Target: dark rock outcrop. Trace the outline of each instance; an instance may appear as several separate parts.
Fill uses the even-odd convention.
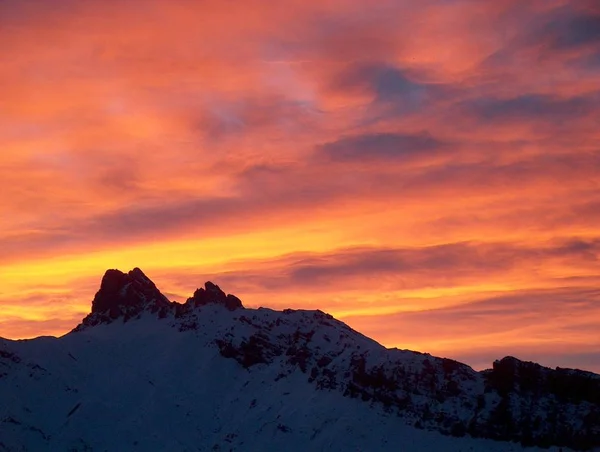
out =
[[[97,293],[92,303],[92,314],[97,313],[108,313],[111,318],[116,318],[124,314],[131,314],[138,313],[143,309],[148,307],[155,312],[161,308],[167,308],[170,304],[169,300],[160,292],[156,286],[138,267],[126,274],[118,270],[108,270],[103,277],[100,289]]]
[[[215,284],[209,281],[205,283],[205,287],[197,289],[192,297],[184,303],[171,302],[165,297],[151,280],[137,267],[127,273],[114,269],[107,270],[102,279],[100,288],[93,299],[91,312],[74,331],[79,331],[88,327],[100,324],[106,324],[121,319],[126,322],[134,318],[138,318],[145,312],[156,314],[160,319],[171,315],[181,319],[192,312],[197,308],[210,304],[220,305],[231,311],[238,309],[244,309],[240,299],[231,294],[226,294]],[[190,329],[193,325],[192,326],[180,328],[181,330]]]
[[[107,271],[102,279],[100,290],[96,294],[92,303],[92,311],[74,331],[77,331],[87,327],[105,323],[110,323],[117,319],[129,320],[140,316],[142,312],[147,311],[154,313],[159,313],[163,316],[173,307],[170,301],[160,292],[156,286],[138,267],[126,273],[113,269]]]
[[[205,283],[205,288],[200,288],[195,291],[192,297],[187,300],[185,304],[190,304],[196,307],[202,306],[213,303],[222,305],[231,311],[243,308],[243,306],[240,299],[231,294],[225,294],[219,287],[219,286],[209,281]]]
[[[535,445],[546,447],[552,445],[565,446],[584,451],[600,444],[600,376],[592,373],[573,369],[551,369],[532,362],[522,361],[513,357],[506,357],[494,362],[492,369],[482,372],[485,379],[486,392],[497,394],[500,399],[491,412],[487,422],[477,426],[480,436],[518,441],[527,446]]]
[[[551,369],[509,357],[495,362],[492,370],[478,372],[466,365],[453,360],[405,350],[388,350],[379,354],[359,347],[352,343],[354,332],[341,335],[332,350],[323,347],[336,320],[319,312],[314,313],[310,322],[303,325],[294,318],[306,320],[299,311],[287,310],[271,324],[257,324],[245,315],[238,317],[239,323],[252,328],[253,333],[240,342],[235,334],[215,341],[222,357],[234,359],[247,369],[256,365],[281,366],[281,371],[274,381],[290,376],[297,368],[319,390],[337,390],[345,396],[380,405],[387,411],[406,419],[415,426],[453,436],[471,436],[520,443],[525,446],[557,446],[583,450],[600,446],[600,376],[587,372],[569,369]],[[345,351],[349,354],[347,360],[339,359]],[[315,336],[321,336],[315,344]]]

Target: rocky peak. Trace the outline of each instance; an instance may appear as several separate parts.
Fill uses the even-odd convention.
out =
[[[238,309],[244,309],[240,299],[231,294],[226,294],[221,290],[219,286],[209,281],[207,281],[204,288],[200,288],[195,291],[192,297],[187,300],[186,303],[195,307],[203,306],[209,304],[217,304],[222,305],[231,311]]]
[[[192,313],[196,308],[210,304],[220,305],[231,311],[243,308],[241,300],[232,294],[227,294],[221,290],[219,286],[209,281],[205,283],[204,288],[197,289],[192,297],[187,300],[185,304],[169,301],[149,278],[137,267],[127,273],[114,269],[107,270],[102,279],[100,287],[93,300],[91,312],[74,331],[78,331],[99,324],[110,323],[118,319],[125,321],[133,318],[137,318],[144,312],[149,312],[155,314],[160,318],[164,318],[171,314],[178,318]]]
[[[143,311],[158,312],[166,312],[170,309],[171,303],[159,290],[153,282],[137,267],[127,273],[114,269],[107,270],[102,279],[100,287],[93,300],[91,312],[75,330],[79,330],[87,326],[91,326],[103,323],[109,323],[119,317],[126,321],[140,315]]]
[[[92,313],[108,313],[110,317],[115,318],[127,311],[133,309],[142,309],[146,307],[156,307],[167,306],[171,303],[161,293],[156,286],[138,267],[127,273],[112,269],[107,271],[102,279],[101,286],[92,303]]]

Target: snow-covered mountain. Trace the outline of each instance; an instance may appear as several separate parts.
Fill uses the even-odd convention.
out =
[[[92,304],[92,311],[72,332],[60,338],[44,337],[22,341],[0,340],[0,451],[43,450],[69,451],[170,450],[186,451],[345,450],[376,451],[513,451],[543,447],[585,450],[600,446],[600,376],[578,370],[550,369],[509,357],[495,362],[490,370],[478,372],[459,362],[416,352],[385,348],[322,311],[246,309],[238,298],[209,282],[183,304],[168,301],[139,268],[126,273],[109,269]]]

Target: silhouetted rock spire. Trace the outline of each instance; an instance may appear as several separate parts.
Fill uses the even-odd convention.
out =
[[[200,288],[195,291],[193,297],[189,298],[186,303],[190,303],[195,307],[201,306],[212,303],[225,306],[228,310],[232,311],[243,307],[240,299],[231,294],[226,295],[218,286],[208,280],[205,284],[205,288]]]
[[[149,312],[163,318],[171,314],[178,317],[199,307],[211,304],[220,305],[231,311],[238,309],[244,309],[240,299],[233,295],[224,293],[217,285],[209,281],[205,283],[205,287],[197,289],[192,297],[184,304],[169,301],[159,290],[153,282],[137,267],[127,273],[114,269],[107,270],[102,279],[100,288],[93,299],[91,313],[83,319],[82,324],[75,328],[75,332],[89,326],[108,323],[121,318],[125,321],[140,317],[142,313]]]
[[[170,304],[169,300],[158,290],[156,286],[138,267],[126,274],[118,270],[112,269],[107,271],[102,280],[100,289],[97,293],[92,303],[92,313],[107,313],[113,319],[127,313],[132,314],[148,308],[155,311]]]

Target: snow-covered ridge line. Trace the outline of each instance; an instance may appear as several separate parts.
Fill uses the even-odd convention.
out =
[[[600,376],[577,370],[547,368],[510,357],[495,362],[490,370],[479,372],[462,363],[409,350],[388,349],[321,311],[246,309],[237,297],[227,294],[209,281],[184,303],[170,302],[138,268],[126,273],[108,270],[92,303],[92,311],[74,331],[58,339],[43,338],[27,341],[0,341],[0,400],[7,401],[0,416],[0,452],[3,445],[30,444],[32,448],[131,448],[133,441],[150,449],[205,450],[263,450],[283,438],[279,450],[325,450],[351,447],[361,450],[470,450],[518,450],[527,446],[562,447],[583,450],[600,446]],[[124,424],[115,434],[119,443],[106,443],[95,435],[117,418]],[[158,431],[162,447],[143,438],[146,431]],[[402,442],[411,437],[420,437],[419,445]],[[91,433],[85,425],[100,426]],[[365,432],[364,425],[379,426]],[[303,422],[297,413],[308,413]],[[171,417],[178,427],[164,420]],[[496,443],[472,438],[494,439]],[[174,434],[179,443],[170,442]]]

